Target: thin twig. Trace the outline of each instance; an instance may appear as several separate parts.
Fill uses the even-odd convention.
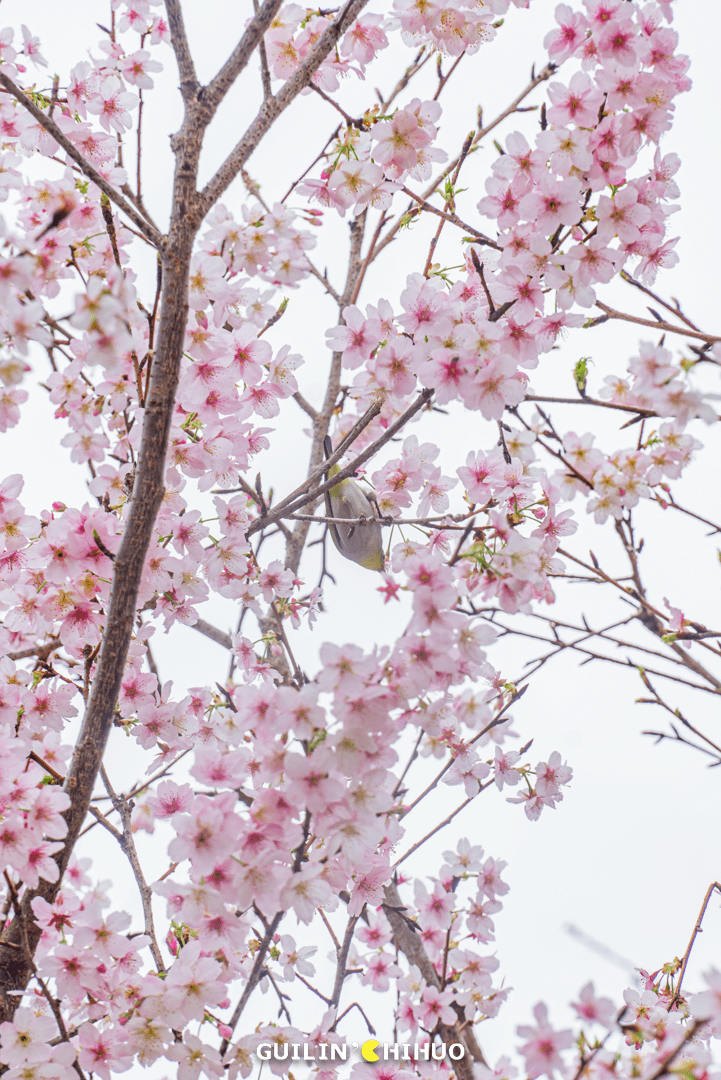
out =
[[[330,1001],[331,1006],[337,1010],[343,986],[346,975],[346,971],[349,953],[358,916],[351,916],[347,924],[342,944],[338,953],[334,986]]]
[[[271,83],[271,78],[268,64],[267,53],[264,38],[260,37],[258,48],[259,53],[261,70],[261,78],[264,100],[268,100],[272,96]],[[259,12],[259,7],[258,0],[253,0],[253,5],[256,18]]]
[[[676,999],[680,998],[681,988],[691,954],[696,938],[701,931],[701,927],[709,902],[714,891],[721,891],[721,884],[718,882],[712,882],[709,886],[706,893],[698,916],[686,950],[683,957],[681,968],[675,994]]]
[[[468,798],[453,810],[452,812],[421,839],[414,844],[400,857],[392,864],[392,868],[396,869],[412,854],[428,841],[431,837],[444,828],[481,793],[494,783],[493,779],[484,784],[479,784],[479,789],[476,794]]]
[[[595,305],[603,310],[606,316],[611,319],[624,321],[652,328],[658,331],[678,334],[686,337],[690,337],[710,343],[715,343],[721,341],[720,336],[705,333],[688,328],[680,327],[662,320],[651,320],[619,311],[598,300]]]
[[[116,794],[111,784],[105,768],[101,766],[101,776],[114,808],[120,817],[122,825],[122,837],[120,844],[130,863],[140,895],[144,918],[145,932],[150,940],[150,948],[158,972],[162,975],[167,971],[156,939],[152,906],[152,892],[145,879],[137,853],[132,830],[132,801]]]
[[[421,210],[429,212],[441,218],[443,222],[448,222],[453,224],[460,228],[484,244],[497,250],[501,250],[500,245],[459,218],[455,213],[451,213],[441,210],[429,203],[423,198],[417,195],[404,186],[401,190],[418,204]]]

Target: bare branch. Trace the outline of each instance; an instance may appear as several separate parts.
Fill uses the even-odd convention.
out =
[[[347,963],[354,932],[356,924],[358,920],[358,916],[351,916],[348,921],[342,944],[338,953],[335,979],[334,986],[330,1002],[331,1007],[338,1008],[341,994],[346,974]]]
[[[675,306],[667,302],[652,290],[635,279],[625,270],[621,270],[620,276],[623,281],[652,298],[657,303],[677,317],[689,327],[694,330],[699,330],[698,326],[689,319],[682,311],[676,300]]]
[[[186,104],[195,100],[200,87],[190,49],[187,39],[180,0],[165,0],[165,4],[170,32],[172,45],[176,58],[180,75],[180,88],[183,99]]]
[[[337,524],[363,526],[368,525],[372,520],[376,520],[385,527],[391,527],[397,525],[415,525],[431,529],[465,531],[466,527],[450,523],[457,519],[462,520],[478,513],[475,511],[466,515],[458,515],[433,518],[395,518],[388,516],[380,516],[374,519],[366,516],[354,518],[340,518],[316,515],[291,514],[287,516],[292,520],[326,524]]]
[[[391,865],[395,869],[431,838],[431,837],[444,828],[464,809],[472,802],[485,790],[494,783],[494,780],[490,780],[485,784],[479,783],[479,788],[475,795],[468,798],[462,803],[457,806],[446,818],[441,821],[422,838],[414,844],[400,857]]]
[[[528,394],[524,399],[526,401],[563,404],[578,405],[588,405],[618,410],[632,413],[639,416],[656,416],[657,414],[650,410],[646,410],[636,406],[619,404],[613,402],[595,399],[588,397],[580,398],[546,397]]]
[[[225,96],[247,64],[253,52],[259,44],[262,44],[262,38],[281,6],[282,0],[266,0],[247,28],[232,54],[218,73],[202,92],[202,98],[205,106],[214,113]],[[268,91],[270,86],[268,79]]]
[[[429,212],[441,218],[443,222],[449,222],[464,230],[483,244],[491,247],[497,250],[501,250],[500,246],[494,241],[460,219],[455,213],[451,213],[441,210],[429,203],[423,198],[417,195],[404,186],[401,190],[420,206],[421,210]]]
[[[481,140],[507,118],[516,113],[521,102],[539,85],[550,78],[559,67],[555,63],[548,63],[538,75],[533,74],[529,83],[504,111],[497,115],[495,119],[488,125],[480,128],[474,139],[474,145],[478,144]],[[447,168],[446,173],[450,172],[457,162],[453,161]]]
[[[261,79],[262,83],[264,100],[268,100],[272,96],[271,83],[271,77],[268,63],[266,45],[262,36],[258,45],[261,70]],[[259,7],[258,0],[253,0],[254,11],[257,17],[259,11]]]
[[[427,44],[421,47],[412,64],[408,67],[387,98],[383,99],[380,94],[376,91],[381,107],[382,112],[387,113],[391,104],[400,93],[405,89],[417,73],[432,59],[434,54],[432,50]]]
[[[216,628],[202,619],[198,619],[194,624],[191,624],[191,628],[202,634],[219,645],[228,650],[232,650],[232,640],[230,635],[223,631]]]
[[[618,311],[602,302],[597,300],[596,305],[611,319],[620,320],[649,327],[658,331],[678,334],[686,337],[690,337],[710,343],[715,343],[721,341],[721,337],[674,325],[664,320],[651,320]]]
[[[697,936],[701,931],[701,926],[709,902],[714,891],[721,891],[721,884],[718,882],[712,882],[709,886],[706,893],[689,942],[683,957],[681,968],[675,994],[677,1000],[680,996],[681,988],[690,957],[691,952]]]
[[[274,935],[284,916],[285,912],[279,911],[274,916],[267,928],[256,952],[252,969],[240,999],[227,1026],[234,1029],[253,991],[259,982],[264,970],[264,963],[267,952]],[[229,1043],[229,1039],[224,1039],[220,1049],[222,1056],[225,1052]]]
[[[150,948],[158,972],[164,975],[166,968],[156,939],[152,907],[152,894],[143,874],[134,841],[131,822],[132,801],[116,794],[104,768],[100,769],[105,786],[114,808],[121,818],[122,828],[121,846],[129,861],[138,887],[144,916],[145,932],[150,939]]]
[[[630,594],[647,611],[658,617],[667,618],[664,614],[652,605],[636,590],[625,587],[597,566],[591,566],[559,547],[558,552],[561,556],[569,559],[615,587],[628,596]],[[691,669],[713,687],[715,692],[721,693],[721,682],[703,666],[678,645],[671,644],[670,648],[676,653],[683,664]]]
[[[317,419],[318,415],[317,411],[299,392],[295,392],[292,396],[301,409],[313,420]]]

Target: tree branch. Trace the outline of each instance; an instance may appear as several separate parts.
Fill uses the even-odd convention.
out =
[[[39,895],[52,904],[62,884],[63,876],[86,817],[116,711],[123,673],[135,622],[138,591],[156,518],[164,497],[166,456],[184,345],[188,311],[188,275],[194,239],[201,222],[196,189],[197,168],[205,128],[195,108],[187,105],[183,125],[171,142],[176,157],[170,230],[160,249],[163,265],[159,331],[145,407],[142,436],[133,488],[119,548],[114,558],[112,584],[99,656],[92,689],[64,787],[72,802],[64,814],[68,829],[62,848],[55,857],[59,872],[56,883],[42,879],[37,889],[25,891],[21,905],[24,922],[15,917],[0,945],[0,1020],[11,1020],[20,999],[16,991],[24,989],[32,973],[31,964],[12,947],[20,944],[26,922],[31,956],[39,943],[41,929],[32,917],[32,899]],[[136,221],[137,217],[103,179],[109,197]],[[53,134],[46,117],[39,114],[44,126]],[[143,220],[142,229],[147,236],[149,227]]]
[[[382,435],[366,448],[348,465],[316,488],[307,493],[316,479],[341,457],[344,451],[344,443],[339,447],[329,459],[290,496],[261,519],[257,519],[249,528],[247,535],[251,535],[282,517],[292,514],[346,479],[353,476],[359,467],[371,458],[422,408],[430,401],[433,391],[427,389],[422,391],[416,400]]]
[[[441,218],[443,223],[448,222],[455,225],[468,233],[484,245],[489,246],[497,250],[501,250],[501,247],[494,241],[460,219],[455,213],[447,212],[441,210],[429,203],[423,198],[417,195],[404,186],[401,190],[412,199],[419,206],[421,210],[429,212]]]
[[[196,622],[190,625],[190,628],[202,634],[219,645],[228,650],[232,650],[232,639],[230,635],[223,631],[213,626],[204,620],[199,618]]]
[[[383,911],[391,926],[395,945],[406,957],[409,964],[417,966],[428,985],[441,989],[441,981],[425,949],[420,934],[412,930],[401,913],[404,909],[396,884],[392,882],[384,887],[386,902],[383,906]],[[447,1043],[460,1042],[465,1046],[467,1053],[460,1061],[454,1062],[454,1067],[458,1080],[473,1080],[473,1061],[486,1065],[486,1061],[473,1033],[472,1026],[464,1024],[465,1017],[459,1007],[455,1006],[459,1013],[459,1019],[454,1026],[439,1025],[441,1038]]]
[[[348,957],[358,916],[351,916],[348,921],[342,944],[338,953],[336,971],[333,992],[329,1003],[331,1007],[338,1008],[342,990],[346,975]]]
[[[162,249],[164,239],[157,229],[146,220],[86,159],[52,119],[44,113],[30,100],[19,86],[5,74],[0,71],[0,82],[34,118],[59,144],[87,177],[120,209],[129,217],[145,237],[157,248]]]
[[[158,973],[165,974],[166,968],[156,938],[152,906],[152,893],[144,877],[133,838],[131,821],[132,801],[116,794],[104,768],[100,767],[103,781],[114,808],[120,817],[122,825],[121,847],[129,861],[139,890],[143,912],[145,932],[150,939],[150,948]]]
[[[528,394],[524,399],[524,401],[594,406],[618,410],[632,413],[640,417],[654,416],[658,415],[651,410],[647,410],[637,406],[625,405],[608,401],[600,400],[588,397],[580,398],[545,397],[536,395]]]
[[[266,0],[249,25],[235,49],[223,67],[203,91],[202,96],[205,106],[215,112],[223,99],[239,75],[246,66],[255,48],[262,43],[262,38],[281,6],[282,0]]]
[[[357,16],[366,4],[368,0],[349,0],[338,17],[324,32],[299,68],[285,84],[278,94],[265,101],[243,137],[200,194],[202,209],[205,214],[224,193],[275,120],[307,85],[342,33]]]
[[[186,34],[182,10],[179,0],[165,0],[165,4],[171,38],[171,42],[180,74],[180,89],[183,100],[186,104],[196,99],[200,87]]]
[[[678,334],[686,337],[690,337],[710,343],[715,343],[721,341],[721,337],[674,325],[664,320],[651,320],[618,311],[597,300],[596,305],[611,319],[624,321],[652,328],[659,331]]]

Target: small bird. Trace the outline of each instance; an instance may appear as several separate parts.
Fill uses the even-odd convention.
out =
[[[339,552],[346,558],[372,571],[384,572],[384,561],[381,526],[376,517],[371,502],[356,482],[348,477],[324,493],[327,517],[354,519],[365,517],[369,523],[346,525],[329,524],[332,539]],[[324,442],[326,458],[331,456],[333,449],[331,437],[326,435]],[[341,470],[337,462],[326,471],[327,480]]]

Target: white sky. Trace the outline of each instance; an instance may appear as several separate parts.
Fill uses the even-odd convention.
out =
[[[415,873],[440,864],[439,853],[464,834],[510,864],[504,876],[512,888],[496,921],[496,949],[506,981],[515,991],[497,1020],[479,1030],[479,1040],[491,1060],[512,1049],[516,1024],[529,1022],[531,1006],[542,997],[558,1027],[572,1019],[565,1005],[588,979],[618,1001],[630,974],[587,948],[563,928],[569,923],[648,971],[684,951],[707,885],[719,878],[718,773],[706,769],[701,755],[667,745],[656,747],[639,732],[665,724],[660,713],[632,702],[644,692],[637,675],[599,664],[579,669],[570,654],[546,666],[513,714],[522,743],[533,737],[532,762],[558,749],[574,768],[575,779],[562,805],[535,824],[491,790],[408,865]],[[681,155],[681,211],[671,219],[670,235],[681,235],[679,267],[660,276],[657,287],[664,296],[676,295],[702,327],[719,333],[718,275],[719,219],[715,209],[720,160],[717,111],[721,6],[714,0],[685,0],[674,23],[692,60],[693,92],[677,99],[676,123],[661,145]],[[535,0],[529,12],[512,11],[496,42],[464,67],[440,99],[445,105],[441,144],[452,152],[473,125],[478,102],[489,120],[525,86],[532,61],[543,67],[542,37],[551,25],[555,1]],[[646,541],[647,580],[654,603],[665,597],[702,622],[718,626],[718,546],[704,528],[648,510],[639,516]],[[58,497],[75,504],[87,499],[83,477],[56,443],[65,431],[58,429],[42,391],[36,392],[19,426],[4,437],[3,472],[26,471],[28,504],[34,513]],[[298,651],[311,672],[319,642],[354,640],[365,647],[391,640],[403,625],[403,613],[384,606],[367,571],[335,558],[332,566],[340,585],[325,584],[328,612],[311,636],[298,641]],[[0,9],[0,27],[27,22],[60,80],[100,37],[94,23],[107,21],[107,5],[85,0],[59,5],[53,0],[5,0]],[[335,125],[336,113],[314,96],[299,99],[248,164],[268,200],[279,197],[319,150]],[[333,308],[313,281],[291,295],[290,308],[272,334],[275,347],[288,342],[306,357],[300,388],[310,401],[319,401],[326,364],[323,331],[336,320]],[[148,153],[144,169],[147,203],[162,225],[165,221],[171,162],[167,139],[181,117],[171,51],[162,50],[166,68],[145,109]],[[645,331],[608,323],[583,339],[578,331],[533,383],[545,392],[572,392],[570,369],[579,355],[593,355],[591,386],[609,371],[621,372]],[[227,55],[251,7],[231,0],[191,0],[183,5],[200,79],[207,79]],[[162,677],[176,679],[176,688],[223,679],[228,666],[224,652],[197,634],[183,627],[153,644]],[[423,267],[429,230],[423,225],[388,250],[363,289],[362,304],[397,297],[408,273]],[[280,416],[289,436],[258,462],[266,485],[290,491],[304,472],[307,452],[291,401]],[[440,440],[447,472],[463,462],[468,451],[493,445],[493,428],[475,416],[425,422],[422,434]],[[258,74],[252,67],[225,103],[208,139],[207,176],[245,128]],[[679,501],[719,520],[718,439],[675,489]],[[721,918],[714,899],[687,976],[687,990],[698,987],[700,971],[720,962]],[[610,525],[594,529],[575,500],[584,527],[569,546],[583,558],[590,547],[618,573],[625,572]],[[595,588],[569,588],[557,605],[559,617],[583,610],[594,624],[622,607]],[[369,102],[374,84],[387,89],[398,75],[385,56],[362,83],[347,81],[341,100],[352,114]],[[345,268],[345,225],[332,221],[312,258],[338,283]],[[587,408],[580,417],[559,407],[552,413],[557,426],[584,431],[603,421],[607,450],[626,444],[624,432],[613,442],[614,424]],[[718,711],[706,697],[669,691],[669,698],[712,735]],[[495,153],[490,144],[464,178],[471,185],[460,215],[473,222],[483,176]],[[519,676],[530,653],[524,644],[507,643],[488,657],[509,676]],[[459,801],[458,789],[443,789],[420,825],[425,831]],[[619,307],[646,314],[631,288],[617,284],[598,295]],[[103,877],[114,876],[120,860],[104,839],[92,847]],[[201,612],[208,620],[230,630],[235,614],[218,602]],[[122,783],[122,769],[136,768],[116,735],[110,762]],[[276,1006],[267,996],[252,1015],[273,1020]],[[224,200],[238,212],[243,192],[235,184]],[[174,1070],[135,1070],[125,1075],[161,1078]],[[313,585],[318,555],[310,553],[306,580]],[[420,79],[410,96],[430,96]],[[711,433],[700,425],[693,431],[712,445]],[[512,121],[499,130],[505,135],[521,125]],[[380,1025],[383,1014],[377,1003],[372,1017]],[[39,376],[45,376],[43,357],[36,357]],[[532,116],[521,121],[528,131],[536,121]],[[409,827],[408,845],[421,835]],[[449,245],[447,263],[459,261]],[[349,983],[343,1002],[353,1000]]]

